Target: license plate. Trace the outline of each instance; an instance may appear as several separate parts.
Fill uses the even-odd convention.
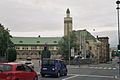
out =
[[[47,68],[43,68],[43,70],[47,70]]]

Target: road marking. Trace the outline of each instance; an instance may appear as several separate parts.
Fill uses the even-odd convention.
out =
[[[95,67],[95,69],[98,69],[98,67]]]
[[[105,69],[107,69],[107,67],[102,68]]]
[[[91,69],[107,69],[112,70],[116,70],[116,68],[108,67],[88,67]]]
[[[119,77],[115,76],[115,80],[116,79]]]
[[[67,78],[62,79],[62,80],[66,80],[77,77],[80,75],[75,75]]]
[[[114,71],[116,68],[113,68]]]
[[[110,66],[108,69],[112,69]]]
[[[91,68],[95,68],[93,67],[88,67]]]
[[[84,76],[91,77],[96,77],[107,78],[114,78],[114,76],[107,76],[95,75],[78,75],[81,76],[86,77]]]
[[[118,77],[116,76],[107,76],[95,75],[85,75],[73,74],[67,74],[69,75],[73,75],[73,76],[62,79],[63,80],[67,80],[77,77],[81,76],[82,77],[94,77],[103,78],[107,78],[118,79]]]
[[[102,67],[97,68],[100,69],[102,69]]]

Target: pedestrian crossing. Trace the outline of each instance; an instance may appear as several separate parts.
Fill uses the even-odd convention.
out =
[[[88,65],[75,66],[69,65],[71,66],[67,66],[68,68],[77,69],[81,69],[79,68],[87,69],[85,68],[90,69],[103,70],[117,70],[119,68],[116,66],[86,66]]]
[[[106,69],[109,70],[116,70],[118,68],[114,67],[88,67],[91,69],[95,69],[106,70]]]

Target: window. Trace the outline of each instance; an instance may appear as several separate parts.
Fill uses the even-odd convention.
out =
[[[18,50],[21,48],[18,46],[16,46],[15,49]]]
[[[23,41],[19,41],[19,43],[23,43]]]
[[[22,46],[23,51],[24,50],[28,50],[28,46]]]
[[[89,46],[89,50],[92,50],[92,48],[93,47]]]
[[[38,48],[41,50],[45,49],[41,46]]]
[[[16,70],[19,71],[24,71],[25,69],[23,65],[17,65]]]
[[[24,64],[25,70],[25,71],[30,72],[32,72],[32,69],[29,67],[25,65]]]
[[[33,55],[33,53],[30,54]]]
[[[32,51],[33,50],[36,50],[37,48],[37,46],[31,46]]]
[[[23,56],[25,53],[22,53]]]
[[[51,50],[54,50],[54,46],[49,46],[50,51]]]
[[[11,65],[1,64],[0,65],[0,70],[7,71],[11,71],[12,70],[12,66]]]
[[[54,41],[54,43],[57,43],[57,41]]]
[[[40,41],[37,41],[37,43],[40,43]]]
[[[20,55],[18,52],[17,55]]]
[[[34,55],[37,55],[37,53],[34,53]]]

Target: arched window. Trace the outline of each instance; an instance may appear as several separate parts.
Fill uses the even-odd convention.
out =
[[[33,55],[33,53],[29,54],[32,55]]]
[[[28,55],[28,53],[25,54]]]
[[[25,53],[22,53],[23,56]]]
[[[34,55],[37,55],[37,53],[34,53]]]
[[[20,55],[18,52],[17,55]]]

